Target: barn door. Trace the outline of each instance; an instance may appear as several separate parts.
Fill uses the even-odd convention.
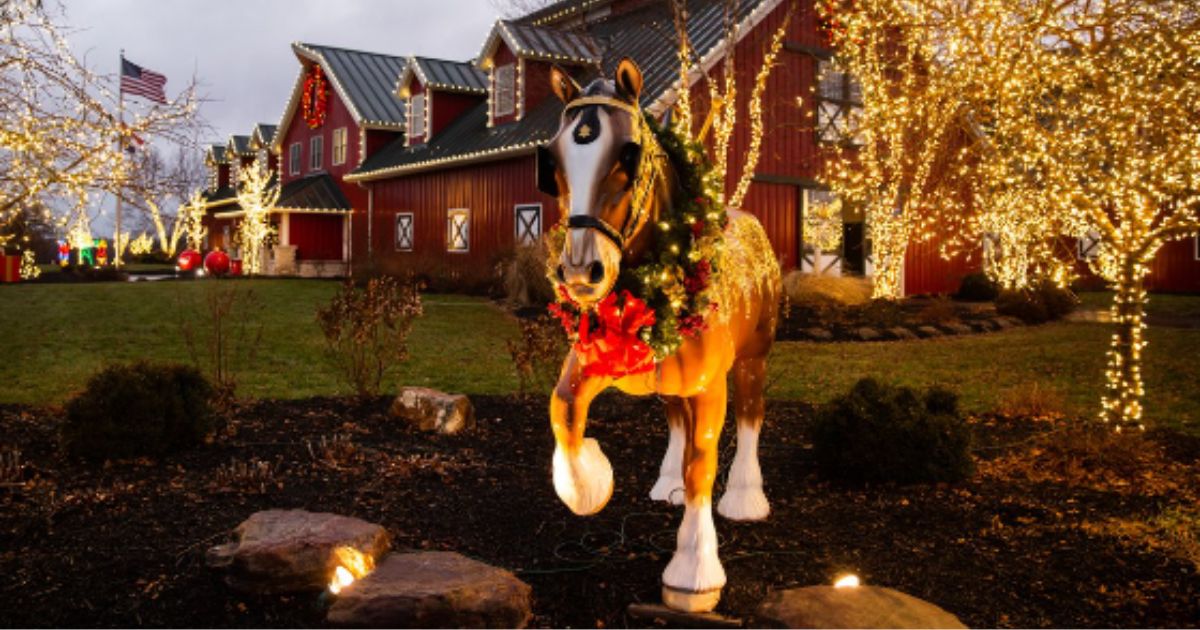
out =
[[[800,270],[807,273],[838,276],[842,275],[843,265],[841,246],[843,242],[841,200],[830,191],[810,188],[802,191],[802,236]]]

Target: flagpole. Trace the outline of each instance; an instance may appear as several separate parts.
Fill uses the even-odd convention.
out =
[[[119,179],[116,200],[114,247],[116,251],[114,258],[114,267],[119,270],[122,262],[123,246],[121,234],[123,179]],[[123,161],[125,157],[125,150],[123,138],[124,129],[123,118],[123,82],[121,78],[124,72],[123,68],[124,64],[123,48],[120,52],[118,75],[119,94],[118,107],[118,153]]]

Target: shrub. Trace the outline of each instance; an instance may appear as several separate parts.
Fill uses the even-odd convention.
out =
[[[849,277],[818,275],[796,271],[787,273],[783,280],[784,293],[792,305],[798,307],[807,305],[824,306],[830,305],[843,306],[852,306],[861,305],[870,301],[873,288],[870,280],[858,277]]]
[[[997,286],[985,273],[978,272],[965,275],[955,296],[956,299],[972,302],[985,302],[995,300],[999,293]]]
[[[925,323],[940,324],[952,321],[958,319],[959,313],[953,301],[946,297],[939,295],[927,300],[917,313],[917,317],[920,321]]]
[[[90,379],[84,391],[68,402],[66,421],[62,428],[62,444],[69,454],[91,460],[145,456],[158,456],[200,444],[212,427],[213,418],[209,402],[214,390],[199,371],[189,366],[140,362],[130,365],[114,365],[101,370]]]
[[[547,253],[545,247],[540,245],[528,245],[518,247],[513,251],[512,255],[500,263],[501,278],[505,299],[509,306],[515,308],[537,306],[544,306],[555,300],[553,288],[547,276]]]
[[[253,289],[238,283],[215,282],[206,284],[199,299],[193,300],[177,297],[176,308],[182,315],[179,320],[180,330],[194,365],[205,374],[216,389],[215,403],[223,409],[231,404],[235,398],[239,370],[253,363],[262,340],[263,331],[261,321],[263,306]]]
[[[561,325],[557,319],[547,314],[534,318],[524,318],[519,321],[521,334],[519,339],[506,341],[507,346],[519,379],[521,397],[536,391],[548,393],[557,382],[562,361],[568,350],[568,342]]]
[[[1065,415],[1066,409],[1066,401],[1060,390],[1051,386],[1046,386],[1034,381],[1013,387],[1004,393],[999,406],[999,410],[1002,414],[1015,417],[1061,417]]]
[[[970,476],[974,467],[970,452],[970,433],[958,410],[956,395],[946,389],[932,388],[920,395],[911,388],[882,385],[872,379],[862,379],[848,393],[834,400],[818,413],[813,430],[814,453],[820,470],[829,478],[852,483],[881,482],[907,483],[958,481]]]
[[[1059,319],[1073,311],[1078,304],[1078,300],[1072,292],[1045,280],[1031,288],[1002,290],[995,300],[996,311],[1001,314],[1016,317],[1029,324],[1036,324]]]
[[[414,320],[424,312],[417,283],[410,280],[402,282],[390,277],[385,276],[369,280],[361,288],[349,280],[344,282],[329,304],[317,311],[317,320],[325,338],[328,356],[348,384],[352,386],[359,397],[378,395],[384,376],[408,356],[406,342]]]

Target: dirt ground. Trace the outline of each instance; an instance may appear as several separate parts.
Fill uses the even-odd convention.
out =
[[[550,481],[551,441],[544,401],[475,397],[479,427],[465,436],[441,437],[416,433],[386,415],[386,399],[359,405],[346,400],[265,401],[246,406],[210,445],[160,461],[119,462],[97,468],[62,459],[56,445],[57,410],[0,406],[0,537],[0,626],[321,626],[327,601],[319,595],[249,598],[233,592],[203,564],[204,552],[254,511],[269,508],[301,508],[354,515],[389,527],[398,549],[449,549],[510,569],[533,586],[535,626],[612,627],[639,625],[624,614],[627,604],[658,600],[660,574],[670,556],[681,510],[648,500],[667,437],[660,402],[605,395],[594,408],[591,435],[599,439],[615,468],[616,490],[606,510],[591,519],[573,516],[555,497]],[[1040,439],[1062,429],[1061,423],[1038,419],[973,418],[979,472],[965,484],[851,489],[819,479],[805,437],[812,409],[799,403],[771,403],[763,440],[762,465],[774,513],[764,524],[716,522],[729,581],[718,612],[747,618],[768,590],[827,583],[844,570],[936,603],[974,627],[1193,627],[1200,624],[1200,576],[1194,526],[1200,478],[1200,445],[1175,434],[1154,434],[1126,457],[1129,465],[1114,474],[1088,458],[1057,454]],[[728,429],[723,437],[723,465],[733,456]]]

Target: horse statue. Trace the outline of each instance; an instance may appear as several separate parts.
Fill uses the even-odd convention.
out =
[[[556,444],[553,460],[553,484],[560,499],[577,515],[597,514],[611,498],[614,480],[611,465],[594,438],[585,437],[590,402],[611,384],[629,395],[657,395],[665,400],[670,437],[651,499],[685,505],[675,552],[662,577],[664,604],[676,610],[705,613],[715,607],[727,578],[717,554],[718,541],[712,516],[712,489],[718,469],[718,443],[725,419],[730,373],[737,424],[737,450],[717,512],[734,521],[764,520],[769,514],[756,448],[764,416],[766,360],[773,342],[781,290],[780,270],[764,230],[754,216],[736,209],[714,209],[723,227],[721,254],[712,278],[713,308],[705,311],[703,324],[683,339],[669,356],[655,358],[644,370],[618,376],[590,369],[578,343],[568,352],[550,402],[550,420]],[[628,57],[619,63],[613,80],[597,78],[584,89],[560,68],[551,69],[552,89],[565,104],[558,133],[538,151],[538,188],[556,198],[567,222],[561,254],[551,262],[561,293],[579,306],[582,317],[608,302],[620,274],[645,263],[659,228],[671,227],[659,219],[683,200],[678,165],[666,155],[639,106],[643,74]]]

